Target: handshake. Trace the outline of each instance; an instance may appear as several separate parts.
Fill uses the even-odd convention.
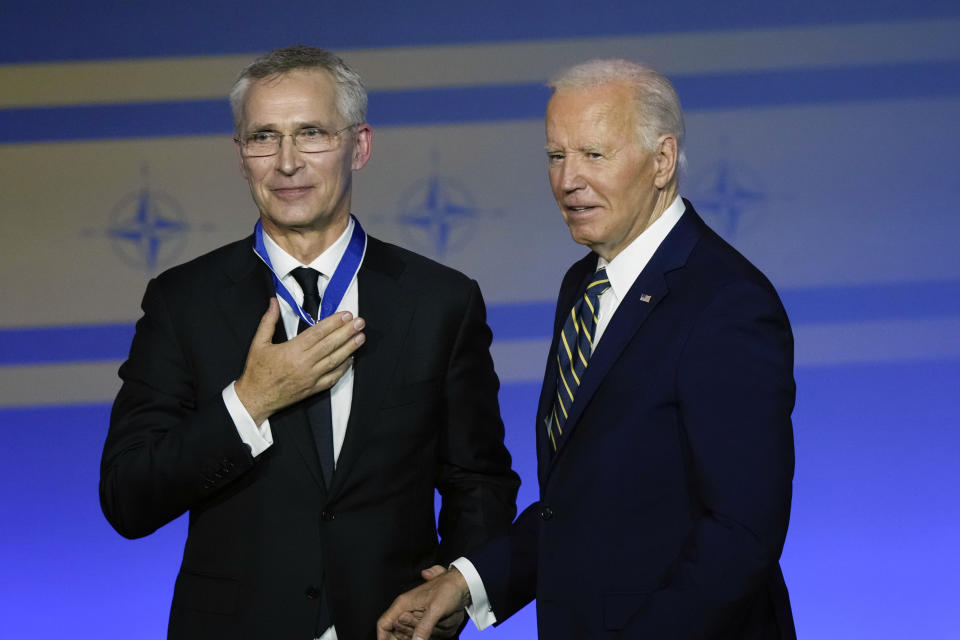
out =
[[[456,568],[445,569],[438,564],[420,572],[426,583],[399,596],[377,622],[377,640],[404,640],[454,637],[463,625],[465,616],[464,609],[471,604],[471,597],[465,578]]]

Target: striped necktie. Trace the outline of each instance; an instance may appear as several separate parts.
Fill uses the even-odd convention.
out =
[[[600,268],[595,273],[581,299],[575,304],[565,322],[559,338],[556,357],[558,370],[557,391],[548,433],[553,449],[556,450],[577,391],[579,387],[593,350],[593,337],[598,317],[600,296],[610,287],[605,268]]]

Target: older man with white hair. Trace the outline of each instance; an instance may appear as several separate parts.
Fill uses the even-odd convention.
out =
[[[378,638],[427,638],[435,624],[465,608],[479,628],[502,622],[536,597],[539,638],[650,638],[783,639],[796,637],[787,591],[779,564],[788,524],[794,459],[791,414],[795,398],[792,331],[778,295],[763,274],[703,223],[690,202],[679,197],[678,169],[683,163],[684,122],[679,100],[669,81],[651,68],[621,60],[600,60],[574,66],[552,81],[546,120],[548,172],[553,193],[574,241],[591,249],[589,254],[571,267],[562,281],[536,422],[540,500],[526,509],[508,532],[443,569],[424,572],[429,582],[399,597],[378,622]]]

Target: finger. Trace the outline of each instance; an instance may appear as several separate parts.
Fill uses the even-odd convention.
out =
[[[422,617],[422,611],[418,617],[412,616],[409,611],[401,615],[394,626],[394,633],[399,636],[406,638],[412,638],[417,625]]]
[[[315,344],[341,343],[350,336],[361,331],[366,325],[366,321],[362,318],[354,318],[349,311],[345,311],[341,314],[337,314],[339,321],[326,324],[331,318],[325,318],[303,333],[311,333],[311,347]]]
[[[417,625],[422,619],[424,615],[424,610],[415,610],[413,611],[405,612],[401,614],[396,623],[397,626],[408,628],[412,634]]]
[[[412,640],[413,636],[414,628],[412,627],[402,627],[398,626],[393,629],[392,636],[398,640]]]
[[[411,640],[415,629],[415,625],[417,621],[409,617],[409,613],[405,612],[400,615],[396,620],[391,621],[392,617],[389,611],[378,620],[377,629],[377,640]]]
[[[353,318],[353,314],[348,311],[342,311],[333,314],[315,323],[299,334],[297,338],[308,347],[320,342],[345,325],[348,325]]]
[[[423,579],[428,581],[440,576],[446,573],[447,569],[440,565],[434,565],[430,567],[421,571],[421,575]]]
[[[306,395],[311,395],[331,388],[341,379],[353,364],[353,357],[348,357],[345,361],[341,363],[334,369],[323,373],[319,373],[322,369],[318,367],[317,371],[319,376],[314,383],[312,387]]]
[[[271,344],[275,329],[276,323],[279,317],[279,305],[275,297],[271,297],[268,304],[268,308],[263,315],[258,326],[253,339],[253,344]]]
[[[346,343],[361,333],[365,326],[365,320],[361,318],[351,318],[339,326],[333,328],[318,340],[313,340],[304,347],[317,358],[325,356]],[[313,337],[314,339],[320,332],[315,332]]]
[[[378,626],[377,631],[377,640],[409,640],[409,638],[401,634],[396,633],[391,630],[384,629]]]
[[[377,622],[377,640],[393,640],[400,637],[398,619],[409,609],[405,605],[404,599],[409,600],[408,594],[403,594],[394,600],[389,609],[382,614]]]
[[[299,354],[303,359],[306,366],[312,367],[313,373],[318,377],[336,368],[343,362],[364,343],[366,338],[361,329],[366,325],[362,319],[357,318],[336,329],[318,341],[300,343],[297,348]]]
[[[360,332],[343,334],[338,330],[334,335],[329,337],[329,342],[309,350],[306,356],[314,361],[312,372],[319,378],[325,375],[344,364],[365,342],[366,336]]]
[[[424,613],[424,615],[417,626],[413,634],[414,640],[427,640],[430,638],[434,628],[441,616],[439,611],[433,607],[429,607]]]
[[[385,622],[384,617],[377,621],[377,640],[396,640],[400,637],[394,631],[393,625]]]

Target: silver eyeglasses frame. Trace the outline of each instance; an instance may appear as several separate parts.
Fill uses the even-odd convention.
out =
[[[334,150],[338,147],[335,143],[343,132],[362,123],[353,123],[332,132],[328,132],[317,126],[304,126],[291,133],[284,133],[277,131],[258,131],[247,134],[243,137],[234,136],[233,141],[239,145],[245,157],[268,157],[276,155],[281,151],[283,138],[290,136],[295,148],[302,153],[321,153]],[[300,137],[304,131],[317,130],[325,133],[323,148],[319,148],[311,150],[303,148],[304,139]],[[250,152],[251,136],[269,134],[272,151],[268,153],[264,152]],[[260,144],[267,145],[268,141],[264,141]]]

